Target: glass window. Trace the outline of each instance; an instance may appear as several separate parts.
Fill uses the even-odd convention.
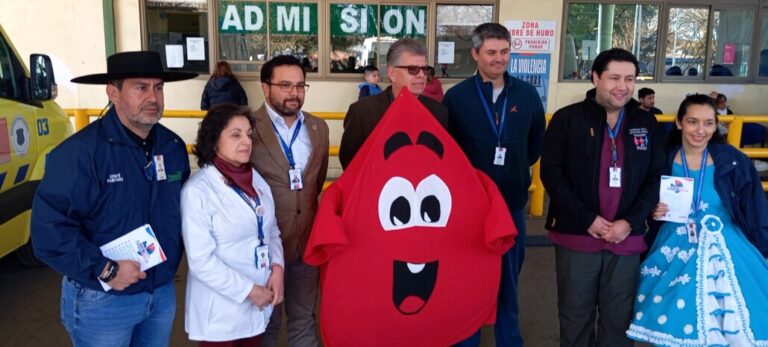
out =
[[[228,0],[219,2],[218,10],[217,29],[219,36],[219,58],[228,61],[234,71],[243,71],[258,72],[261,64],[277,55],[293,55],[301,61],[305,71],[317,71],[318,51],[318,3],[279,2]]]
[[[589,80],[589,74],[593,60],[601,52],[614,47],[624,48],[634,53],[640,64],[640,74],[638,79],[643,80],[653,79],[655,68],[655,61],[657,46],[659,11],[659,5],[637,4],[582,3],[569,3],[568,10],[562,65],[562,79],[584,79]]]
[[[721,9],[714,11],[713,23],[710,40],[711,40],[711,67],[709,71],[709,76],[729,76],[746,77],[748,73],[749,63],[751,51],[754,16],[753,11],[745,9]]]
[[[14,63],[13,53],[7,43],[1,35],[0,37],[0,97],[5,98],[18,98],[22,95],[18,95],[19,88],[17,88],[17,79],[15,75],[14,66],[13,61]]]
[[[218,6],[217,17],[219,40],[219,59],[228,61],[234,71],[257,71],[258,66],[255,62],[265,62],[267,55],[267,9],[266,2],[245,2],[221,1]]]
[[[759,77],[768,77],[768,18],[765,17],[768,16],[768,8],[763,8],[763,14],[762,27],[760,39],[761,43],[760,45],[759,62]]]
[[[366,65],[376,65],[378,53],[378,6],[374,4],[358,4],[340,3],[338,4],[330,4],[330,32],[331,36],[330,69],[331,73],[359,73]]]
[[[493,5],[437,5],[436,12],[436,40],[435,55],[436,73],[437,77],[452,78],[467,77],[473,75],[476,68],[476,64],[471,55],[472,43],[472,32],[477,25],[493,21]]]
[[[317,71],[318,63],[318,17],[317,13],[318,7],[317,3],[304,3],[270,2],[269,7],[270,11],[269,50],[272,54],[271,58],[278,55],[292,55],[298,58],[306,72]]]
[[[707,32],[709,12],[708,8],[692,8],[674,7],[670,9],[668,25],[664,72],[664,76],[686,76],[697,79],[703,79],[707,44]]]
[[[169,0],[146,0],[146,17],[148,49],[160,53],[167,69],[203,73],[209,73],[209,49],[207,15],[207,0],[187,0],[183,1]]]
[[[390,46],[396,41],[401,38],[411,38],[422,43],[426,47],[426,28],[428,20],[427,13],[427,5],[380,5],[379,21],[381,25],[377,50],[379,51],[378,67],[380,71],[386,71],[386,57]],[[385,72],[382,77],[386,76]]]
[[[330,31],[331,35],[330,68],[331,73],[359,73],[367,65],[376,65],[382,73],[386,68],[386,55],[392,43],[401,38],[412,38],[426,45],[426,31],[428,20],[428,5],[388,5],[340,3],[330,5],[331,25]],[[383,72],[382,77],[387,75]]]

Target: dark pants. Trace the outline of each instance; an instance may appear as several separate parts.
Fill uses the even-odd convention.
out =
[[[624,346],[631,347],[635,344],[625,335],[631,320],[639,272],[640,255],[622,256],[606,251],[596,253],[580,252],[555,245],[556,251],[556,265],[558,292],[558,308],[560,328],[560,347],[600,346],[619,347]]]
[[[505,347],[512,346],[516,347],[523,346],[523,342],[519,326],[518,283],[518,277],[523,265],[525,250],[526,227],[523,209],[512,211],[513,220],[518,231],[518,235],[514,246],[502,256],[502,263],[500,287],[498,296],[497,317],[494,328],[496,347]],[[460,347],[475,347],[480,345],[480,330],[467,339],[454,346]]]
[[[257,336],[230,341],[212,342],[207,341],[203,341],[199,342],[198,347],[260,347],[260,336]]]
[[[272,347],[277,346],[278,334],[280,330],[284,307],[287,318],[287,333],[288,345],[292,347],[314,347],[318,345],[316,334],[315,309],[318,293],[318,268],[305,264],[300,258],[293,263],[286,265],[284,281],[285,285],[285,302],[274,308],[270,321],[265,332],[262,336],[261,344],[265,347]]]

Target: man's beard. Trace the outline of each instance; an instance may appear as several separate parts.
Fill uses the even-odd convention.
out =
[[[274,100],[270,100],[270,104],[275,111],[283,116],[293,116],[297,115],[303,105],[303,100],[296,98],[291,99],[287,99],[280,103],[279,103]],[[295,101],[298,103],[298,107],[295,109],[290,108],[286,104],[291,101]]]

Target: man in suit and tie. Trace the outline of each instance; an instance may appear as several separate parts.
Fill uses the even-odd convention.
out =
[[[387,73],[392,85],[379,94],[361,99],[350,106],[344,120],[344,131],[342,135],[339,152],[339,158],[342,168],[346,168],[350,163],[357,152],[374,129],[393,101],[406,86],[442,125],[447,128],[448,120],[448,109],[437,101],[421,95],[426,85],[426,73],[431,67],[427,65],[427,50],[423,44],[413,39],[405,38],[397,41],[390,47],[387,53]]]
[[[262,338],[262,346],[276,346],[278,333],[282,322],[283,306],[287,317],[287,330],[288,344],[293,347],[317,346],[316,327],[314,311],[318,293],[318,269],[303,263],[302,257],[317,208],[319,194],[322,190],[328,165],[329,128],[323,120],[301,110],[309,85],[305,83],[305,73],[296,57],[283,55],[276,57],[264,64],[261,70],[261,84],[265,97],[264,105],[255,112],[255,124],[251,160],[255,169],[263,176],[270,186],[276,205],[276,213],[285,255],[285,301],[273,311],[270,322]]]

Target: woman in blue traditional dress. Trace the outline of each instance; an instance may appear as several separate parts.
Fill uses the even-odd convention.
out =
[[[676,128],[670,136],[669,164],[667,173],[673,176],[694,178],[694,210],[689,216],[687,223],[663,222],[646,260],[642,264],[632,323],[627,333],[630,338],[662,346],[768,346],[768,264],[764,258],[768,253],[768,205],[757,173],[747,157],[737,149],[723,143],[722,138],[717,132],[717,119],[713,102],[707,95],[690,95],[684,100],[679,109],[676,121]],[[659,203],[653,212],[653,217],[658,220],[668,212],[667,204]]]

